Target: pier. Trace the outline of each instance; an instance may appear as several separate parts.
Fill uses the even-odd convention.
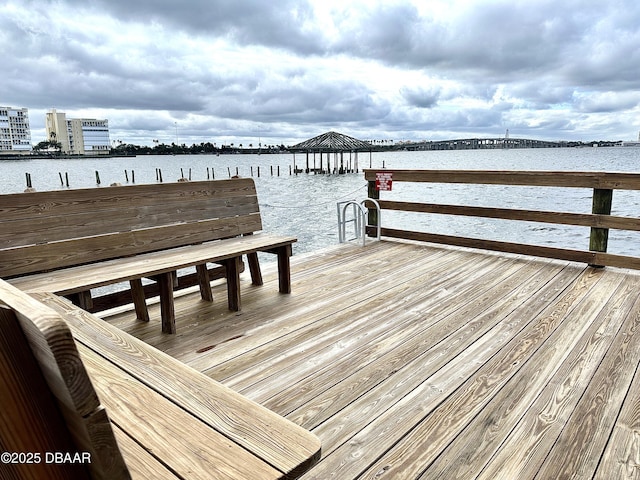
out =
[[[417,478],[550,479],[581,477],[600,480],[640,478],[640,296],[640,257],[608,253],[608,238],[619,230],[639,231],[638,218],[611,215],[616,190],[640,190],[640,175],[630,173],[448,170],[365,170],[370,192],[382,210],[369,210],[368,226],[382,224],[382,239],[348,242],[290,258],[290,294],[277,295],[280,285],[277,262],[263,264],[261,286],[255,285],[249,270],[241,274],[242,310],[232,311],[226,307],[227,283],[223,278],[212,281],[212,301],[202,301],[199,285],[175,292],[174,311],[181,328],[173,335],[162,334],[159,325],[162,307],[156,297],[147,300],[150,321],[139,321],[131,305],[122,305],[97,313],[107,324],[133,336],[313,434],[322,443],[320,460],[300,477],[306,479]],[[411,202],[395,200],[389,190],[402,182],[470,184],[592,189],[592,211],[583,213],[439,204],[420,197]],[[579,226],[590,230],[590,238],[583,250],[498,241],[385,227],[385,219],[395,211],[424,215],[452,215]],[[80,310],[52,293],[34,292],[36,299],[77,319],[68,327],[81,338],[84,330]]]
[[[158,325],[139,323],[130,311],[109,315],[106,320],[316,434],[322,442],[322,459],[303,478],[499,478],[565,478],[579,470],[586,478],[637,478],[640,377],[639,291],[640,274],[622,269],[595,269],[582,264],[410,242],[382,240],[363,247],[350,244],[334,246],[323,251],[292,257],[292,294],[284,298],[272,295],[278,284],[274,265],[265,267],[265,287],[253,288],[245,277],[243,312],[228,312],[222,302],[198,302],[188,296],[176,298],[176,312],[184,325],[176,337],[160,335]],[[224,283],[214,288],[214,298],[224,298]],[[149,308],[156,318],[157,304]]]
[[[606,253],[609,230],[638,230],[637,218],[611,216],[611,191],[618,189],[640,189],[639,175],[594,172],[384,171],[385,178],[394,182],[457,183],[594,189],[592,213],[567,213],[393,201],[383,189],[376,190],[377,170],[366,170],[370,194],[378,198],[384,220],[394,209],[429,215],[462,215],[582,226],[591,230],[589,245],[582,250],[511,243],[385,228],[382,220],[383,240],[342,244],[291,258],[292,294],[284,298],[268,294],[277,288],[275,265],[265,268],[265,288],[252,288],[245,276],[242,313],[230,313],[215,304],[176,299],[176,314],[185,325],[177,336],[168,338],[152,325],[140,323],[130,312],[115,312],[104,319],[315,434],[322,442],[322,457],[304,479],[409,478],[554,479],[580,475],[592,479],[638,478],[640,459],[636,436],[640,426],[640,262],[637,258]],[[214,297],[224,297],[224,283],[214,288]]]

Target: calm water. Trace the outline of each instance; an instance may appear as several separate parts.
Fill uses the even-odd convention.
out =
[[[175,181],[183,174],[194,180],[206,180],[213,170],[216,178],[228,178],[229,173],[249,177],[253,174],[258,191],[265,230],[298,237],[293,253],[307,252],[337,242],[336,202],[350,199],[363,200],[368,190],[362,174],[332,175],[288,175],[294,160],[293,154],[278,155],[168,156],[145,156],[132,158],[40,160],[0,160],[0,193],[18,193],[26,188],[25,173],[30,173],[33,185],[39,191],[61,189],[60,174],[68,174],[70,188],[96,188],[95,170],[99,172],[102,189],[114,182],[126,184],[125,169],[130,181],[134,170],[136,183],[156,183],[156,169],[161,169],[164,182]],[[358,158],[360,168],[389,168],[605,171],[640,172],[640,148],[584,148],[568,149],[480,150],[441,152],[399,152],[360,154]],[[381,196],[387,198],[540,210],[558,210],[588,213],[591,209],[591,191],[581,189],[547,189],[518,187],[408,184],[395,183],[392,191]],[[392,227],[443,233],[582,249],[588,249],[588,229],[521,222],[384,212],[383,224]],[[640,236],[633,233],[611,231],[609,252],[640,255]],[[614,192],[613,214],[640,217],[640,194],[635,192]],[[304,155],[295,155],[298,167],[304,167]]]

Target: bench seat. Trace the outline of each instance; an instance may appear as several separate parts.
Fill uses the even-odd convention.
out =
[[[240,269],[239,265],[240,257],[262,251],[267,251],[278,255],[279,291],[283,293],[291,293],[289,259],[291,255],[291,244],[297,240],[293,237],[280,236],[264,233],[257,234],[180,247],[128,257],[117,258],[100,262],[8,279],[9,283],[26,292],[51,292],[63,295],[68,295],[83,292],[89,289],[126,281],[134,281],[143,277],[156,277],[161,285],[160,291],[163,328],[163,332],[175,333],[175,315],[173,307],[173,274],[176,270],[188,267],[221,262],[226,266],[227,272],[228,304],[230,309],[237,311],[241,309],[241,300],[239,280]],[[148,321],[145,299],[135,294],[136,287],[140,290],[141,284],[132,283],[133,297],[139,319]],[[261,276],[252,270],[253,283],[262,284]],[[205,278],[201,280],[201,289],[208,289],[209,279]],[[206,269],[202,269],[199,273],[206,275]]]
[[[291,244],[297,240],[293,237],[278,236],[264,233],[228,239],[181,247],[89,264],[9,279],[8,282],[26,292],[51,292],[63,295],[72,294],[86,290],[146,276],[153,276],[208,262],[214,263],[254,252],[277,249]],[[281,281],[286,284],[289,279],[285,278]]]

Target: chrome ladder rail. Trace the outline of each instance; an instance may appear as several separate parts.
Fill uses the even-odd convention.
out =
[[[380,206],[376,199],[367,198],[361,202],[350,200],[337,202],[338,230],[339,243],[343,243],[361,238],[363,247],[366,243],[366,236],[367,227],[376,227],[377,231],[376,239],[380,241],[381,233]],[[376,209],[378,216],[378,225],[367,225],[368,207],[364,206],[368,202],[372,202]],[[353,223],[355,236],[349,239],[346,238],[346,227],[347,223]],[[347,218],[347,210],[350,205],[352,208],[352,218]]]

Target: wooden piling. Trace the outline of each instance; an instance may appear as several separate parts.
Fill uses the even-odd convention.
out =
[[[379,222],[378,213],[376,208],[368,208],[368,217],[367,224],[371,226],[377,227]],[[379,200],[380,196],[378,189],[376,188],[376,184],[375,180],[370,180],[372,181],[368,181],[368,198]],[[369,236],[375,236],[375,233],[370,233]]]
[[[36,191],[32,184],[31,174],[29,173],[25,173],[26,180],[26,184],[27,186],[23,193],[26,193],[34,192]]]

